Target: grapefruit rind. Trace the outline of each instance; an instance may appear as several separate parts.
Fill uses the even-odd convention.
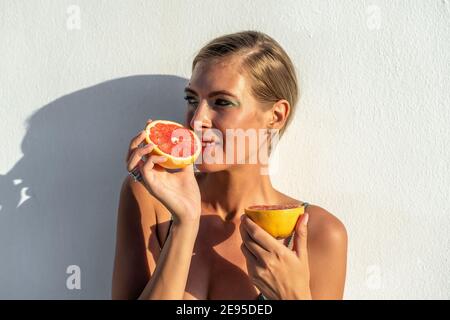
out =
[[[250,218],[253,221],[267,232],[277,239],[282,239],[291,235],[294,229],[298,219],[304,213],[305,205],[287,205],[289,208],[281,209],[286,205],[276,205],[266,206],[252,206],[245,208],[245,212]],[[264,209],[264,207],[273,207],[270,209]],[[280,207],[277,210],[276,207]]]

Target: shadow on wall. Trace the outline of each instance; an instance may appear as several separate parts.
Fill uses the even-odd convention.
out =
[[[183,89],[188,80],[180,77],[160,75],[139,75],[108,81],[64,96],[39,109],[28,120],[27,132],[22,143],[23,156],[6,175],[0,175],[0,299],[22,298],[59,299],[81,298],[86,299],[110,299],[115,242],[115,229],[119,194],[122,181],[126,177],[125,156],[130,139],[142,129],[148,119],[167,119],[185,123],[185,103],[183,99]],[[69,265],[79,266],[81,273],[81,289],[67,289],[66,282],[70,275],[66,272]]]

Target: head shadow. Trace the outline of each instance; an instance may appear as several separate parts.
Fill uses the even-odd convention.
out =
[[[26,134],[21,145],[23,156],[5,175],[0,175],[0,281],[0,298],[34,298],[47,299],[94,298],[109,299],[110,295],[115,243],[115,231],[118,201],[121,184],[126,175],[125,158],[129,142],[143,127],[148,119],[166,119],[184,123],[186,111],[183,95],[183,89],[188,80],[180,77],[167,75],[137,75],[104,82],[63,96],[40,108],[27,119]],[[81,290],[70,290],[66,287],[67,269],[71,265],[80,266]]]

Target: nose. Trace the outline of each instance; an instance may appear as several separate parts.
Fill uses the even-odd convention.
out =
[[[209,108],[206,102],[203,103],[198,105],[191,119],[190,124],[189,124],[191,128],[195,130],[196,129],[198,130],[204,128],[211,128],[212,123],[211,121],[211,117]]]

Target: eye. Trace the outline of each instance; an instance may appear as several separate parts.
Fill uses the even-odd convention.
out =
[[[221,106],[228,106],[232,105],[232,103],[226,100],[222,99],[217,99],[216,101],[216,105]]]
[[[187,101],[188,105],[193,106],[195,107],[197,104],[198,103],[194,97],[190,96],[185,96],[184,99],[185,100]]]

